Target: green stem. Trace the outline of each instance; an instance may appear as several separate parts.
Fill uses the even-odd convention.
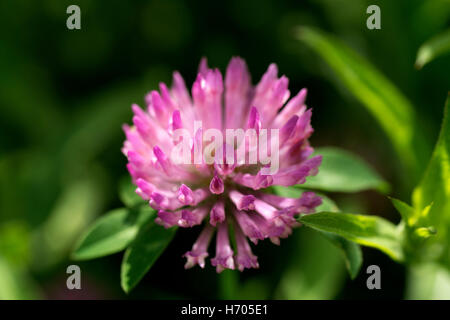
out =
[[[236,292],[237,292],[238,282],[238,272],[233,270],[224,270],[223,272],[218,275],[219,279],[219,294],[221,299],[229,300],[233,299],[237,299]]]

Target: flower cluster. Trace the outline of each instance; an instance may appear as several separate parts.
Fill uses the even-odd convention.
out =
[[[191,250],[185,253],[187,269],[198,264],[203,269],[212,237],[216,233],[215,257],[210,260],[219,273],[226,268],[231,269],[258,268],[257,258],[252,252],[248,240],[255,243],[268,237],[274,244],[291,234],[292,228],[298,225],[295,218],[300,213],[312,213],[322,200],[312,192],[304,192],[300,198],[285,198],[269,193],[271,185],[290,186],[304,183],[307,176],[315,175],[321,162],[321,156],[311,157],[313,150],[308,141],[313,131],[310,122],[312,110],[305,107],[306,89],[302,89],[298,94],[289,100],[288,79],[284,76],[278,77],[277,65],[271,64],[256,86],[252,86],[246,63],[241,58],[233,58],[228,65],[224,79],[218,69],[210,69],[204,58],[200,64],[199,71],[190,95],[179,72],[173,73],[173,84],[170,89],[162,82],[158,91],[152,91],[146,97],[146,109],[133,105],[133,126],[124,125],[126,140],[122,150],[128,159],[127,167],[137,188],[136,192],[158,212],[156,222],[167,228],[176,226],[187,228],[203,224],[203,228]],[[279,169],[274,174],[264,174],[267,163],[251,164],[244,161],[230,161],[227,157],[211,164],[194,161],[194,147],[200,145],[206,147],[204,131],[212,128],[221,131],[240,129],[251,130],[257,133],[265,129],[278,129],[276,137],[279,141]],[[172,156],[177,143],[175,132],[182,129],[191,134],[191,163],[177,163]],[[246,155],[252,150],[247,136],[232,147],[235,152],[247,146]],[[195,128],[195,121],[202,121],[202,128]],[[234,238],[235,247],[231,245],[230,236]]]

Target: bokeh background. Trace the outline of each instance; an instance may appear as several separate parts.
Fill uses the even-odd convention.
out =
[[[262,268],[239,274],[216,274],[214,268],[184,270],[182,255],[195,239],[196,232],[181,230],[148,274],[131,294],[125,296],[120,287],[120,267],[122,253],[86,262],[77,262],[82,271],[82,290],[69,291],[66,287],[66,267],[74,263],[69,257],[75,241],[93,220],[108,210],[122,206],[117,194],[118,181],[127,175],[125,157],[119,152],[124,138],[120,125],[131,122],[131,103],[143,104],[143,96],[161,81],[170,83],[173,70],[180,71],[189,86],[194,81],[200,57],[206,56],[210,64],[224,71],[231,57],[238,55],[247,61],[255,84],[272,61],[278,64],[280,72],[289,78],[291,93],[308,87],[307,104],[313,108],[313,146],[338,146],[358,154],[374,167],[392,186],[392,195],[408,200],[410,190],[402,181],[400,163],[385,135],[376,121],[349,92],[320,57],[293,37],[292,29],[297,25],[313,26],[333,34],[368,60],[398,87],[413,104],[431,146],[437,137],[444,104],[450,84],[450,56],[442,57],[418,71],[414,67],[417,50],[424,41],[450,25],[450,2],[446,0],[399,0],[395,1],[333,0],[278,1],[270,0],[191,1],[157,0],[145,1],[3,0],[0,5],[0,296],[18,298],[64,299],[197,298],[222,298],[353,299],[404,298],[406,293],[406,269],[376,250],[364,248],[364,264],[358,277],[351,281],[336,249],[311,230],[299,229],[279,247],[266,242],[254,248]],[[346,211],[380,215],[394,222],[400,219],[387,198],[373,191],[354,194],[331,194],[332,198]],[[367,290],[365,269],[372,264],[378,264],[382,271],[382,290]],[[381,8],[382,30],[366,29],[366,9],[369,4],[378,4]],[[81,7],[81,30],[67,30],[66,7],[75,3]]]

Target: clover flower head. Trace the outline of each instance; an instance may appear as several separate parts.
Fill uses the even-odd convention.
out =
[[[311,157],[313,150],[308,140],[313,131],[310,122],[312,112],[305,106],[306,88],[289,100],[288,79],[284,76],[278,77],[277,65],[271,64],[256,86],[252,86],[246,64],[241,58],[235,57],[229,62],[224,79],[218,69],[209,69],[205,58],[201,61],[198,74],[190,94],[181,75],[177,71],[173,75],[173,83],[170,89],[161,82],[158,91],[152,91],[145,97],[146,109],[133,105],[133,126],[123,125],[126,137],[122,151],[128,159],[127,167],[137,188],[136,192],[158,212],[156,222],[166,228],[175,227],[189,228],[202,225],[202,230],[192,249],[184,254],[186,260],[185,269],[198,265],[204,267],[211,240],[216,236],[215,256],[210,262],[220,272],[225,269],[259,268],[257,257],[253,254],[248,240],[255,244],[260,240],[269,239],[276,244],[291,234],[293,228],[299,225],[294,217],[301,213],[312,213],[322,200],[312,192],[305,192],[298,198],[286,198],[269,193],[270,186],[290,186],[304,183],[306,178],[317,173],[322,156]]]

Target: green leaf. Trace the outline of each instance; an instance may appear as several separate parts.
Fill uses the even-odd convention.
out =
[[[421,223],[425,221],[417,221],[421,214],[426,214],[430,209],[432,205],[425,207],[421,212],[415,209],[406,203],[395,198],[387,197],[390,198],[394,206],[400,214],[402,218],[400,225],[402,230],[404,242],[404,254],[407,258],[408,262],[409,263],[419,256],[423,260],[429,260],[426,255],[421,254],[420,250],[425,240],[436,234],[436,229],[432,226],[425,226]],[[416,214],[417,211],[420,214]]]
[[[320,233],[333,244],[340,249],[344,259],[346,267],[348,271],[351,279],[355,279],[358,274],[361,267],[363,261],[362,252],[360,246],[356,243],[348,240],[340,236],[330,233],[317,230]],[[338,212],[340,211],[338,207],[334,201],[327,197],[323,195],[319,195],[322,199],[322,204],[316,208],[316,212]]]
[[[450,225],[450,123],[449,108],[450,98],[447,98],[442,126],[440,134],[432,156],[424,175],[421,181],[413,192],[412,198],[416,216],[415,219],[419,220],[420,226],[427,226],[431,225],[436,226],[438,235],[442,239],[448,239],[448,233]]]
[[[165,229],[152,221],[142,228],[137,238],[131,246],[126,251],[122,262],[121,271],[121,285],[124,291],[128,293],[134,288],[149,270],[163,252],[174,236],[177,229],[175,228]]]
[[[450,123],[449,108],[450,98],[448,97],[446,103],[441,131],[430,161],[422,179],[418,186],[414,190],[412,196],[412,200],[415,211],[415,219],[420,227],[431,227],[435,228],[436,234],[432,239],[427,240],[427,249],[433,248],[425,253],[431,253],[427,257],[428,261],[439,261],[446,265],[450,265],[450,243],[449,239],[450,235]],[[414,235],[428,235],[422,230],[418,230]]]
[[[393,224],[382,218],[374,216],[368,216],[344,213],[324,212],[320,213],[312,214],[301,216],[298,220],[307,226],[317,230],[328,232],[344,237],[348,240],[356,242],[362,245],[376,248],[387,254],[393,259],[397,261],[403,261],[403,255],[401,233]]]
[[[147,206],[134,210],[124,208],[116,209],[100,217],[86,232],[81,238],[72,255],[73,259],[80,260],[86,260],[100,257],[115,253],[125,249],[136,237],[141,226],[154,216],[154,210]]]
[[[389,197],[391,200],[394,206],[400,213],[402,217],[402,221],[406,222],[408,237],[409,237],[408,241],[422,240],[427,239],[432,236],[436,234],[436,229],[432,226],[417,226],[417,215],[415,209],[404,202],[400,200],[393,198]],[[422,211],[419,211],[419,217],[422,215],[427,215],[432,206],[432,204],[423,209]],[[411,246],[416,246],[417,244],[410,243]],[[412,235],[416,239],[410,239]]]
[[[370,189],[374,189],[386,193],[389,189],[389,184],[385,181],[370,167],[361,159],[357,156],[344,150],[336,148],[327,147],[325,148],[316,148],[315,154],[324,156],[322,162],[319,168],[319,172],[316,176],[308,177],[306,183],[301,187],[312,189],[316,189],[333,192],[357,192]]]
[[[132,184],[130,176],[126,176],[121,179],[119,183],[119,197],[120,199],[126,206],[131,208],[145,203],[145,201],[135,192],[136,186]]]
[[[363,262],[362,251],[360,247],[357,243],[350,241],[341,236],[334,234],[326,232],[320,232],[325,237],[338,248],[340,249],[344,257],[346,267],[350,275],[351,279],[355,279],[358,274]]]
[[[361,250],[360,246],[356,243],[348,240],[340,236],[326,232],[315,230],[320,233],[340,250],[343,256],[345,263],[347,269],[351,278],[354,279],[358,274],[362,264],[363,259]],[[338,207],[334,201],[327,197],[321,194],[318,195],[322,197],[322,204],[316,208],[316,212],[338,212],[340,211]]]
[[[406,167],[408,175],[415,177],[419,175],[422,164],[423,156],[427,154],[420,130],[415,130],[415,117],[414,110],[411,104],[397,88],[381,73],[363,58],[336,38],[313,28],[301,27],[296,34],[298,39],[304,42],[324,59],[354,96],[359,100],[376,119],[392,142],[399,156],[403,161]]]
[[[404,220],[408,226],[412,226],[415,222],[414,220],[415,212],[414,208],[402,201],[391,197],[387,197],[390,199],[394,206],[400,214],[402,218],[403,222]]]
[[[418,69],[420,69],[428,63],[438,57],[445,54],[450,52],[450,29],[442,33],[437,35],[424,43],[419,49],[417,55],[415,66]]]

